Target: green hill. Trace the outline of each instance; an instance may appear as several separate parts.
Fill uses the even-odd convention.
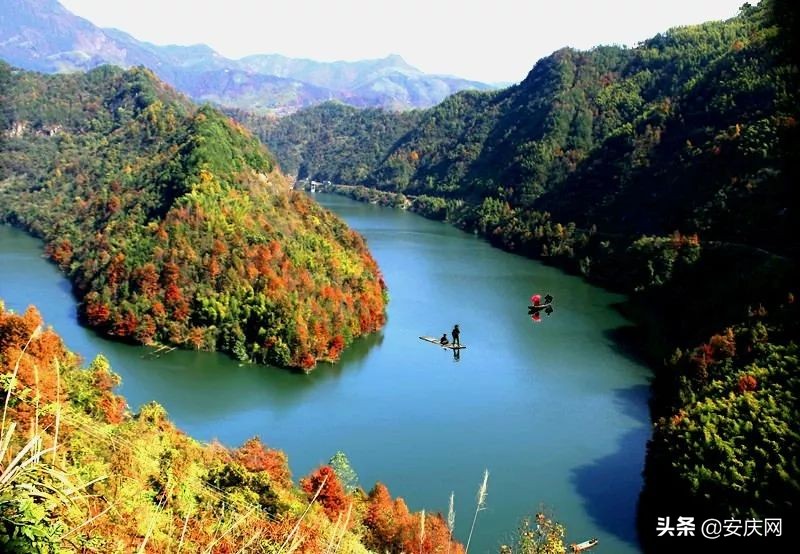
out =
[[[233,117],[255,131],[280,160],[281,169],[288,174],[314,178],[320,181],[331,180],[350,183],[363,182],[373,168],[380,162],[387,151],[418,123],[420,111],[410,111],[398,113],[375,109],[359,109],[337,102],[327,102],[280,119],[268,118],[239,110],[228,110]]]
[[[270,154],[247,131],[210,107],[195,107],[143,69],[122,70],[105,66],[85,74],[47,76],[20,71],[0,64],[0,127],[4,136],[0,156],[0,220],[22,226],[45,239],[48,253],[73,281],[84,321],[104,334],[144,344],[157,342],[230,353],[239,359],[309,369],[319,360],[336,360],[343,347],[359,336],[379,329],[384,321],[385,290],[379,271],[360,236],[348,229],[339,219],[289,188]]]

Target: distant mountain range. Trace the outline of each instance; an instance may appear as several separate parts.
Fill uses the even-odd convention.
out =
[[[331,63],[289,58],[274,54],[249,56],[238,61],[223,57],[207,45],[179,46],[162,46],[140,41],[118,29],[102,29],[68,11],[56,0],[0,0],[0,58],[17,67],[49,73],[85,71],[106,63],[123,67],[146,66],[167,82],[194,99],[256,112],[282,115],[329,100],[338,100],[357,107],[380,107],[398,110],[433,106],[451,94],[465,89],[490,90],[494,86],[450,76],[429,75],[407,64],[400,56],[394,55],[382,59]]]

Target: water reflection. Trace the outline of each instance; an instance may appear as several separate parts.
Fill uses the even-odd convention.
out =
[[[647,408],[649,385],[637,385],[633,387],[613,390],[614,405],[635,423],[635,426],[620,434],[611,453],[596,459],[589,463],[572,469],[570,479],[583,499],[585,508],[597,525],[619,540],[633,547],[638,547],[638,540],[635,529],[631,527],[629,522],[635,515],[641,483],[640,475],[642,471],[645,446],[649,433],[649,418]]]
[[[246,363],[240,363],[222,354],[176,350],[153,355],[152,350],[147,352],[138,365],[135,377],[137,389],[170,391],[169,397],[170,411],[190,416],[194,423],[215,421],[229,417],[232,412],[253,412],[267,405],[278,416],[291,413],[318,392],[320,386],[337,382],[343,373],[357,371],[362,367],[361,361],[383,342],[383,333],[375,333],[356,341],[346,350],[338,363],[321,364],[317,371],[307,374],[301,371],[292,372],[285,369]],[[192,406],[203,406],[199,411]]]

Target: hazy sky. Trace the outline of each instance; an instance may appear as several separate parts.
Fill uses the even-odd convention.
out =
[[[102,27],[116,27],[139,39],[158,44],[184,44],[205,43],[227,57],[237,58],[256,53],[272,53],[324,61],[369,59],[398,53],[410,64],[428,73],[448,74],[489,82],[520,82],[538,59],[565,45],[585,50],[599,44],[633,45],[671,27],[733,17],[745,0],[438,0],[400,0],[392,2],[364,0],[60,0],[66,8]]]

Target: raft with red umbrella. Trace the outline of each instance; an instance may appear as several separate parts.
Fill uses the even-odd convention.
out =
[[[540,312],[544,311],[548,316],[553,312],[553,297],[548,294],[543,297],[539,294],[534,294],[531,298],[531,305],[528,306],[528,311],[529,315],[536,316],[532,318],[537,322],[540,318]]]

